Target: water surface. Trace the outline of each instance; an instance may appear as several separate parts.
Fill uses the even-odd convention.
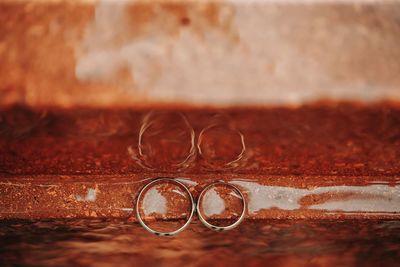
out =
[[[3,221],[0,225],[0,266],[176,266],[232,266],[236,265],[263,266],[397,266],[400,261],[400,221],[376,220],[349,220],[341,221],[319,220],[282,220],[244,221],[238,228],[228,232],[217,233],[206,228],[196,220],[186,230],[175,237],[161,237],[153,236],[135,223],[119,220],[58,220],[36,221]]]

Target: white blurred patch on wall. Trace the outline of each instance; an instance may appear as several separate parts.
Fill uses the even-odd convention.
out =
[[[363,8],[354,6],[354,18],[342,20],[335,10],[322,7],[322,13],[312,7],[299,9],[260,1],[249,4],[237,1],[219,5],[217,14],[220,25],[230,24],[226,29],[209,26],[197,11],[202,8],[200,3],[188,7],[189,25],[180,25],[175,17],[161,8],[159,4],[153,4],[155,15],[139,36],[131,34],[136,30],[135,19],[129,11],[129,5],[124,1],[101,1],[97,4],[94,22],[88,26],[82,46],[77,49],[76,77],[81,81],[99,81],[116,83],[140,95],[154,100],[228,104],[286,103],[297,104],[324,98],[340,100],[374,100],[400,98],[400,47],[398,43],[400,39],[400,25],[389,25],[377,30],[368,19],[363,18]],[[392,16],[400,12],[389,8],[379,8],[374,14],[378,20]],[[168,29],[178,27],[178,34],[170,34]],[[199,34],[196,27],[207,27]]]

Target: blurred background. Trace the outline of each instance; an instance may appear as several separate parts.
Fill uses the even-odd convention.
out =
[[[1,5],[0,80],[0,103],[4,105],[16,103],[23,103],[31,106],[50,105],[67,107],[79,105],[90,106],[111,106],[116,105],[135,106],[147,103],[179,103],[201,105],[296,105],[325,99],[374,102],[384,100],[395,100],[399,99],[400,50],[399,46],[400,30],[399,20],[400,6],[397,1],[202,1],[113,1],[109,0],[89,1],[3,1]]]

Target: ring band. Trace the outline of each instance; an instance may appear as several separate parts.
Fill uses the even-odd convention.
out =
[[[215,231],[220,231],[218,232],[230,230],[238,226],[243,220],[245,216],[246,208],[246,202],[244,196],[240,190],[235,186],[231,184],[224,182],[216,182],[209,185],[203,189],[198,198],[197,205],[197,213],[200,221],[207,227]],[[239,193],[240,196],[242,200],[243,205],[243,209],[240,216],[237,221],[230,225],[226,226],[220,226],[214,225],[210,223],[205,220],[200,211],[200,201],[204,194],[211,187],[216,185],[223,185],[228,186],[232,188]]]
[[[172,236],[177,234],[184,230],[190,223],[192,219],[195,212],[196,206],[192,195],[188,188],[182,183],[174,179],[170,178],[159,178],[152,181],[143,187],[140,192],[137,198],[136,205],[136,215],[138,220],[142,227],[143,227],[148,231],[158,236]],[[185,189],[185,190],[189,196],[189,197],[191,204],[191,210],[190,215],[188,219],[185,224],[178,229],[174,231],[170,232],[163,232],[157,231],[149,227],[143,220],[140,215],[139,208],[139,200],[140,200],[143,193],[144,192],[152,185],[161,181],[165,181],[174,183]]]

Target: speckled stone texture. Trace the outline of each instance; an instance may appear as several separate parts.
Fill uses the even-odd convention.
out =
[[[244,109],[171,109],[152,111],[147,110],[49,109],[40,111],[17,107],[3,110],[0,114],[0,216],[4,218],[83,217],[130,217],[139,189],[151,179],[158,177],[182,178],[196,196],[207,184],[220,180],[232,182],[242,189],[248,202],[248,218],[301,217],[323,218],[330,217],[397,217],[400,211],[399,160],[400,133],[399,129],[400,113],[398,107],[389,105],[321,104],[298,108]]]
[[[399,213],[400,137],[400,115],[398,103],[400,96],[400,5],[397,1],[365,2],[256,1],[249,4],[242,1],[7,1],[0,2],[0,218],[130,217],[138,190],[150,179],[161,176],[185,178],[195,196],[208,183],[221,179],[236,183],[244,192],[249,204],[247,218],[304,217],[322,218],[333,217],[397,217]]]

